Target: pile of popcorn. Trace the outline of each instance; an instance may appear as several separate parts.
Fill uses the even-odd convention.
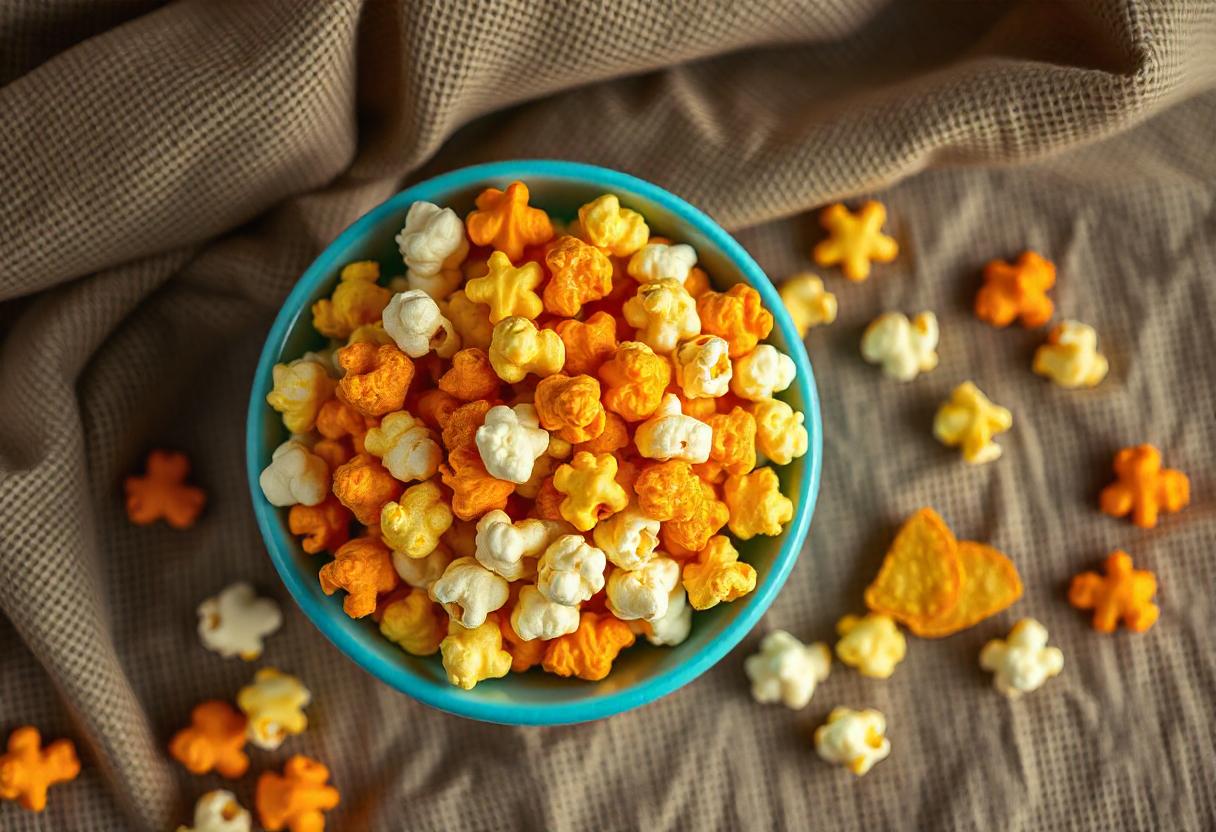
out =
[[[266,500],[289,508],[288,526],[309,553],[333,553],[318,575],[325,593],[345,592],[344,609],[352,618],[374,617],[385,636],[413,655],[441,654],[450,683],[464,687],[538,665],[550,673],[598,681],[639,634],[655,645],[676,645],[688,636],[692,612],[734,600],[755,589],[756,571],[739,557],[735,541],[780,533],[794,513],[773,469],[807,453],[803,415],[773,396],[794,382],[795,362],[764,341],[774,324],[757,291],[743,284],[716,292],[691,246],[652,235],[644,218],[608,193],[583,206],[565,229],[530,201],[524,182],[482,192],[464,221],[451,209],[420,201],[411,206],[397,241],[407,272],[383,285],[377,262],[347,264],[331,297],[313,305],[313,325],[331,346],[276,366],[269,401],[291,433],[260,477]]]

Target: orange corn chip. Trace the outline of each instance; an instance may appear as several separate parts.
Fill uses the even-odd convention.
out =
[[[962,571],[955,537],[942,519],[932,508],[922,508],[910,517],[900,529],[887,554],[879,574],[865,591],[865,604],[873,611],[883,613],[909,626],[922,624],[945,614],[958,602],[962,581]]]
[[[1013,562],[1001,552],[987,545],[971,541],[959,541],[957,552],[962,571],[962,584],[957,603],[950,609],[929,620],[911,620],[906,622],[911,632],[923,638],[938,638],[948,636],[970,627],[1009,607],[1021,597],[1023,589],[1019,574]]]

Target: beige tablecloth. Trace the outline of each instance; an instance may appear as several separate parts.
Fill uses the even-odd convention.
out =
[[[78,742],[86,768],[77,783],[56,788],[44,817],[0,805],[3,830],[170,829],[215,778],[190,778],[164,755],[166,741],[201,697],[231,697],[251,668],[204,652],[194,636],[196,602],[239,577],[282,600],[287,621],[265,656],[312,686],[311,729],[279,753],[254,752],[255,774],[298,750],[327,761],[344,798],[332,829],[1142,829],[1201,830],[1216,827],[1216,652],[1211,648],[1216,580],[1216,483],[1210,473],[1216,439],[1216,94],[1216,11],[1208,0],[908,3],[872,0],[554,3],[195,0],[18,0],[0,7],[0,631],[0,729],[27,722]],[[309,261],[346,224],[412,179],[469,162],[524,155],[587,160],[640,174],[692,199],[734,231],[776,280],[804,266],[818,232],[808,211],[831,199],[877,193],[888,205],[902,256],[861,286],[826,274],[841,303],[840,320],[808,340],[824,404],[825,456],[822,492],[806,551],[760,629],[709,674],[659,703],[598,724],[541,730],[478,725],[431,711],[373,681],[340,656],[291,605],[261,548],[242,471],[242,417],[255,356],[277,305]],[[835,618],[856,609],[898,521],[919,504],[935,504],[959,532],[1009,551],[1024,575],[1027,595],[1011,612],[951,640],[914,643],[892,680],[870,681],[839,665],[803,713],[751,703],[740,665],[765,628],[783,626],[805,639],[830,639]],[[1097,391],[1063,392],[1028,371],[1041,332],[993,331],[968,313],[983,261],[1032,247],[1059,264],[1058,313],[1094,324],[1112,365]],[[1146,635],[1098,636],[1063,599],[1067,579],[1120,546],[1161,577],[1161,622]],[[1095,500],[1118,446],[1152,441],[1193,478],[1194,505],[1149,533],[1098,514]],[[154,445],[186,449],[211,499],[205,519],[191,532],[129,527],[121,510],[120,481]],[[994,693],[975,660],[980,645],[1022,614],[1042,619],[1067,657],[1064,675],[1013,706]],[[941,367],[907,386],[885,380],[857,356],[861,327],[886,309],[935,310],[942,323]],[[1016,414],[999,463],[969,468],[929,435],[935,404],[967,377]],[[878,707],[888,714],[893,755],[860,782],[815,758],[808,733],[835,704]],[[235,787],[251,806],[252,774]]]

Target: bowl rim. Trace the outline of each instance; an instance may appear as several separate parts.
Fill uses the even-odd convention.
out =
[[[689,684],[721,660],[751,631],[779,593],[801,551],[817,499],[822,465],[822,425],[817,389],[807,351],[771,280],[739,242],[704,212],[660,186],[619,171],[583,163],[544,159],[519,159],[463,167],[415,183],[369,210],[330,242],[302,274],[282,304],[263,344],[254,376],[246,422],[246,467],[252,505],[261,536],[278,574],[305,616],[344,656],[387,685],[441,711],[481,721],[508,725],[559,725],[594,721],[648,704]],[[587,699],[536,705],[472,699],[459,687],[446,688],[424,683],[414,672],[366,649],[352,633],[340,626],[333,606],[318,601],[295,562],[294,548],[281,539],[277,509],[261,498],[258,461],[266,405],[261,391],[268,390],[281,347],[318,283],[331,280],[343,264],[343,252],[392,214],[402,213],[415,201],[496,181],[527,180],[531,178],[557,179],[592,185],[606,192],[631,192],[656,203],[709,239],[739,270],[745,282],[758,290],[790,349],[797,370],[796,385],[805,404],[805,425],[809,435],[807,463],[795,504],[795,511],[767,579],[746,599],[746,606],[728,623],[720,634],[691,656],[630,687]]]

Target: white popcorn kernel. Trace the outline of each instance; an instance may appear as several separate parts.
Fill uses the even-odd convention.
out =
[[[540,427],[537,412],[532,404],[518,404],[511,408],[501,404],[488,410],[482,425],[476,431],[475,440],[479,453],[488,473],[495,478],[519,484],[525,483],[530,479],[535,461],[548,450],[550,439],[549,433]]]
[[[226,658],[238,656],[247,661],[253,661],[262,654],[265,638],[276,632],[283,622],[279,605],[271,599],[258,597],[252,586],[244,582],[237,582],[227,587],[217,595],[203,601],[197,609],[199,637],[205,648]]]
[[[818,684],[829,677],[832,651],[825,643],[805,645],[786,631],[777,630],[768,634],[761,643],[760,652],[745,659],[745,671],[752,685],[751,692],[755,701],[764,704],[779,702],[792,709],[801,709],[809,703]]]
[[[433,600],[442,604],[452,618],[466,628],[472,629],[482,625],[489,613],[496,611],[506,604],[509,596],[509,587],[507,581],[484,567],[475,558],[458,558],[449,564],[440,579],[432,585],[429,592]]]
[[[712,441],[712,430],[709,425],[683,413],[678,397],[668,392],[656,411],[650,418],[639,424],[635,432],[635,444],[641,456],[662,461],[674,459],[697,463],[705,462],[709,457]]]
[[[605,580],[606,558],[603,551],[588,544],[581,535],[569,534],[558,538],[545,549],[538,562],[538,573],[537,588],[550,601],[567,606],[575,606],[589,599],[604,587]]]
[[[475,542],[475,557],[482,565],[510,581],[515,581],[530,576],[535,568],[534,559],[539,557],[550,544],[560,536],[570,531],[570,527],[563,522],[534,519],[525,519],[514,523],[506,512],[499,510],[491,510],[478,521]]]
[[[680,582],[680,565],[672,559],[664,556],[656,556],[634,570],[614,570],[607,580],[607,604],[609,611],[622,620],[641,620],[650,621],[663,618],[667,614],[670,594]]]
[[[367,452],[381,459],[385,467],[396,479],[404,483],[427,480],[435,475],[443,458],[443,452],[433,433],[422,421],[405,411],[398,411],[386,415],[377,427],[370,429],[365,436],[365,447]]]
[[[933,370],[938,364],[937,348],[939,337],[939,327],[934,313],[927,311],[919,314],[910,320],[901,313],[895,312],[883,314],[870,323],[863,335],[861,343],[861,354],[867,362],[880,365],[884,374],[891,378],[902,381],[912,381],[919,373]]]
[[[330,485],[330,473],[326,461],[315,454],[302,442],[295,438],[281,444],[273,453],[271,463],[259,475],[259,484],[266,498],[273,506],[284,507],[300,504],[311,506],[319,504],[328,496]]]
[[[680,344],[673,356],[676,382],[683,390],[686,398],[692,399],[720,397],[728,391],[734,369],[729,354],[729,344],[722,338],[712,335],[700,335]]]
[[[772,398],[774,394],[788,388],[796,376],[796,366],[791,358],[768,344],[759,344],[755,349],[735,360],[733,373],[730,383],[730,390],[741,398],[756,402]]]
[[[980,664],[983,669],[994,673],[994,685],[999,692],[1012,699],[1036,690],[1048,680],[1062,672],[1064,659],[1061,649],[1047,646],[1049,631],[1036,619],[1026,618],[1017,622],[1006,639],[995,639],[988,642],[980,652]]]
[[[452,324],[442,313],[436,301],[427,293],[418,288],[392,295],[383,312],[383,326],[386,333],[404,353],[412,358],[421,358],[433,350],[440,358],[449,358],[461,347],[461,341]]]
[[[697,256],[695,250],[687,244],[675,244],[649,243],[632,255],[626,267],[627,273],[641,284],[652,283],[669,278],[682,283],[688,279],[690,271],[697,264]]]
[[[598,523],[593,530],[593,537],[597,546],[603,550],[607,558],[613,565],[626,570],[636,569],[653,557],[659,542],[660,522],[650,518],[642,512],[635,501],[625,509]]]
[[[521,589],[518,600],[510,618],[511,626],[519,637],[525,641],[531,641],[536,639],[549,640],[574,632],[578,628],[580,621],[580,614],[577,606],[567,606],[550,601],[534,586],[526,586]]]
[[[837,706],[829,715],[827,722],[815,731],[814,742],[818,755],[827,762],[846,766],[854,775],[863,776],[878,762],[886,758],[890,752],[890,742],[885,738],[886,723],[884,715],[879,711],[871,709],[859,711]]]

